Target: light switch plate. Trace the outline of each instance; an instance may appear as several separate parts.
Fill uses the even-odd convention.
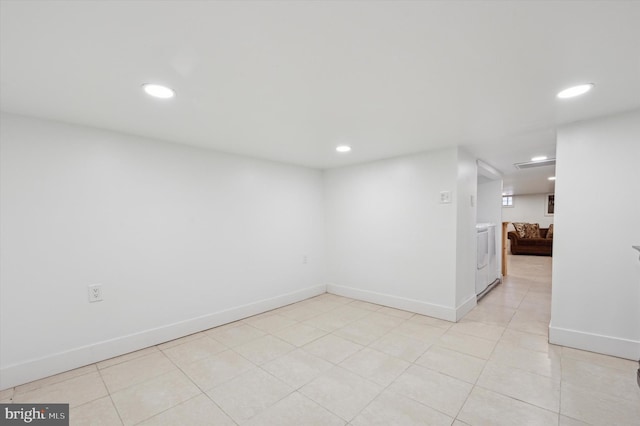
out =
[[[442,204],[451,203],[451,192],[449,191],[441,191],[440,194],[440,203]]]

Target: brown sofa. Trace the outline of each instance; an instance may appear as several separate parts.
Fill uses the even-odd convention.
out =
[[[508,232],[508,237],[510,241],[511,251],[512,255],[529,255],[552,256],[553,238],[546,239],[548,228],[540,228],[540,234],[541,238],[522,238],[514,231]]]

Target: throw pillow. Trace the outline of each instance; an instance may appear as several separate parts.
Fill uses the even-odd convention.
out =
[[[524,238],[541,238],[539,226],[538,222],[534,224],[525,224],[524,230],[525,234]]]
[[[514,229],[515,227],[515,232],[517,233],[520,238],[525,238],[525,223],[513,223]]]
[[[552,239],[553,237],[553,230],[554,232],[553,224],[550,224],[547,232],[546,237],[548,239]]]

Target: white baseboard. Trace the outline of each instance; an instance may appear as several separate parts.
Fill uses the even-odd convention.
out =
[[[428,303],[412,299],[359,289],[332,284],[327,284],[327,292],[338,295],[395,308],[454,322],[456,321],[456,310],[450,307]]]
[[[640,360],[640,341],[631,340],[568,329],[556,327],[549,325],[549,339],[550,343],[569,347],[613,356],[632,360],[636,361]]]
[[[0,390],[2,390],[104,360],[148,347],[245,318],[297,302],[326,292],[326,285],[320,285],[247,304],[222,311],[216,312],[109,340],[71,349],[67,351],[53,354],[4,367],[0,371]]]
[[[456,309],[456,321],[459,321],[477,305],[477,297],[475,294],[471,296],[460,305]]]

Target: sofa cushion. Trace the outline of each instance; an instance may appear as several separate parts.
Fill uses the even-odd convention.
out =
[[[526,223],[520,223],[514,222],[513,225],[515,229],[515,231],[521,239],[525,237],[525,227]]]
[[[548,239],[552,239],[553,237],[553,233],[554,229],[553,228],[553,224],[550,224],[547,232],[546,237]]]
[[[539,225],[538,223],[532,224],[526,223],[528,224],[524,224],[524,238],[528,239],[533,238],[541,238]]]

